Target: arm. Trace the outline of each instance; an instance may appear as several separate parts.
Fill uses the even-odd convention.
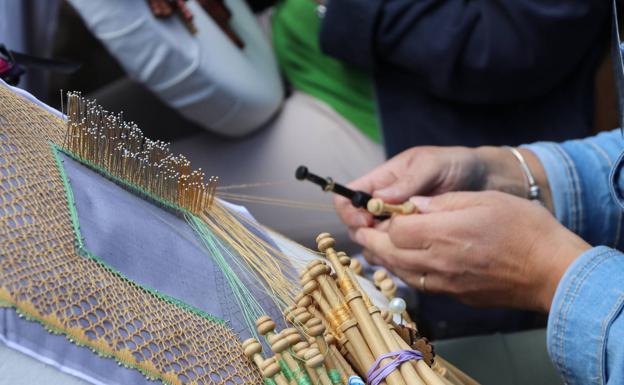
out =
[[[535,155],[544,171],[552,198],[553,211],[560,223],[592,244],[601,244],[617,247],[623,245],[621,237],[623,217],[622,211],[610,194],[609,174],[613,165],[623,149],[623,139],[619,130],[612,131],[581,140],[574,140],[561,143],[537,143],[523,147]]]
[[[575,0],[564,2],[526,1],[506,0],[501,1],[479,0],[472,1],[454,0],[330,0],[321,31],[321,47],[328,54],[342,60],[370,68],[383,64],[399,67],[418,80],[425,89],[442,98],[473,103],[498,103],[528,99],[545,93],[571,74],[595,42],[608,18],[609,2]]]
[[[616,250],[605,247],[597,247],[584,252],[570,267],[561,280],[556,291],[549,316],[547,337],[548,341],[548,349],[552,360],[566,382],[570,384],[583,384],[596,383],[613,385],[624,384],[624,345],[620,342],[624,341],[624,317],[622,313],[624,302],[624,255]]]
[[[555,214],[559,222],[592,244],[600,244],[616,247],[624,246],[622,235],[624,214],[610,194],[609,174],[614,162],[623,150],[624,142],[618,129],[581,140],[568,141],[561,144],[551,143],[537,143],[520,148],[541,188],[543,201],[548,209]],[[348,184],[352,188],[365,191],[389,203],[400,203],[415,195],[436,195],[451,191],[469,191],[492,190],[501,191],[526,198],[528,185],[518,162],[507,149],[486,146],[473,149],[462,147],[414,147],[396,156],[366,175]],[[347,200],[336,197],[334,201],[338,214],[346,225],[352,229],[374,225],[372,216],[364,211],[353,208]],[[624,177],[620,187],[624,191]]]

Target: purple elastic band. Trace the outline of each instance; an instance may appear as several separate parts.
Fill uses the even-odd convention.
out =
[[[422,353],[416,350],[402,350],[395,352],[387,353],[382,355],[377,358],[367,373],[367,385],[378,385],[393,371],[403,363],[412,360],[422,360]],[[382,361],[389,358],[393,358],[393,360],[385,365],[380,367]]]

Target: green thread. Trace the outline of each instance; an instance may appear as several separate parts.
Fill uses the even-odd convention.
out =
[[[298,377],[297,377],[296,381],[298,385],[313,385],[311,378],[308,375],[308,374],[302,371]]]
[[[138,284],[121,272],[115,269],[102,259],[87,249],[84,243],[80,229],[78,216],[72,188],[63,165],[63,161],[60,156],[61,152],[79,162],[83,161],[61,149],[56,144],[51,144],[53,154],[57,164],[65,190],[67,203],[73,228],[75,234],[78,254],[90,258],[104,268],[128,282],[134,286],[151,294],[158,298],[174,305],[203,318],[221,325],[226,325],[226,321],[215,316],[211,315],[180,300],[165,294],[155,289]]]
[[[264,378],[264,384],[267,385],[277,385],[274,379],[270,378]]]
[[[184,216],[187,222],[194,230],[198,235],[204,246],[208,249],[209,253],[214,261],[220,268],[239,306],[246,325],[253,336],[259,340],[255,325],[255,321],[266,312],[262,307],[228,261],[230,259],[231,263],[238,266],[242,274],[246,274],[246,269],[240,263],[237,257],[223,241],[212,232],[205,222],[196,216],[190,213]]]
[[[278,362],[285,377],[289,382],[294,378],[293,372],[292,372],[287,364],[284,359],[279,359]]]
[[[333,384],[338,385],[342,384],[342,379],[340,373],[337,369],[329,369],[327,373],[332,383]]]

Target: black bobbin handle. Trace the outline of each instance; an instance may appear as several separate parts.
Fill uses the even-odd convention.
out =
[[[357,208],[362,208],[366,209],[368,203],[372,198],[371,194],[361,191],[352,190],[342,185],[335,182],[330,177],[324,178],[310,172],[306,166],[300,166],[296,169],[295,176],[297,180],[307,180],[320,186],[325,192],[333,192],[350,200],[353,206]],[[389,218],[386,214],[379,216],[375,216],[375,219],[382,220]]]

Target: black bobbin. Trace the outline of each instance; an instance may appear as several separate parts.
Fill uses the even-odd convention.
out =
[[[372,197],[371,195],[365,192],[352,190],[342,185],[335,182],[330,177],[324,178],[310,172],[306,166],[300,166],[296,169],[295,176],[297,180],[307,180],[320,186],[325,192],[333,192],[346,198],[349,199],[354,207],[366,209],[368,202]],[[383,220],[388,218],[388,216],[376,216],[375,219]]]

